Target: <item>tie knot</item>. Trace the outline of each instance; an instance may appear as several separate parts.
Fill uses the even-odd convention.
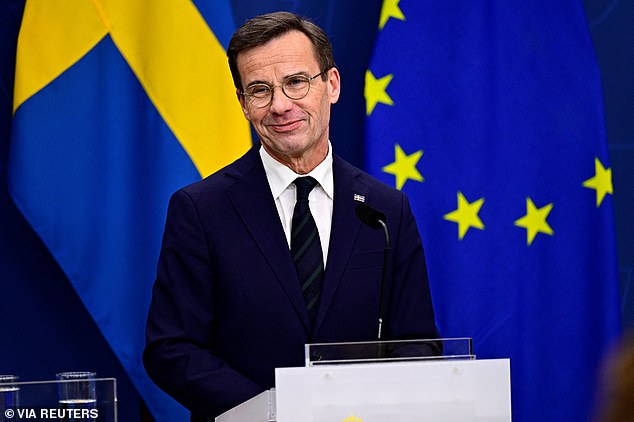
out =
[[[307,176],[305,177],[300,177],[294,180],[293,184],[294,183],[297,189],[297,201],[307,201],[309,194],[312,190],[317,184],[317,181],[313,177]]]

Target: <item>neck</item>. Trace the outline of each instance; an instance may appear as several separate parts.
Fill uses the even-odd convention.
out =
[[[329,144],[327,143],[324,145],[305,152],[300,155],[296,156],[281,154],[275,151],[271,151],[267,146],[262,143],[262,147],[267,151],[267,153],[277,161],[288,167],[296,173],[302,175],[308,174],[311,171],[324,161],[327,156],[329,149]]]

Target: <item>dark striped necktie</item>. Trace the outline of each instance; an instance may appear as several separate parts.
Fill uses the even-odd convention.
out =
[[[298,276],[312,327],[314,323],[321,291],[322,277],[324,271],[323,256],[319,235],[315,221],[310,210],[308,196],[317,183],[315,179],[309,176],[295,179],[294,183],[297,188],[297,201],[295,205],[292,221],[291,236],[291,252]]]

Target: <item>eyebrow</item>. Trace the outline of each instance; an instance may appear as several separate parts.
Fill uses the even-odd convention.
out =
[[[283,77],[282,81],[284,81],[295,76],[299,76],[299,75],[307,77],[310,77],[309,73],[305,71],[302,71],[290,74]],[[245,86],[248,87],[260,84],[266,85],[270,87],[274,85],[264,80],[255,80]]]

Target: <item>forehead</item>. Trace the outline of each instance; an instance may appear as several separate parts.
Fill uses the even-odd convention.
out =
[[[281,78],[288,75],[300,72],[312,72],[320,69],[312,43],[306,35],[299,31],[290,31],[262,45],[240,52],[237,57],[237,65],[243,84],[248,84],[254,80],[268,81]]]

